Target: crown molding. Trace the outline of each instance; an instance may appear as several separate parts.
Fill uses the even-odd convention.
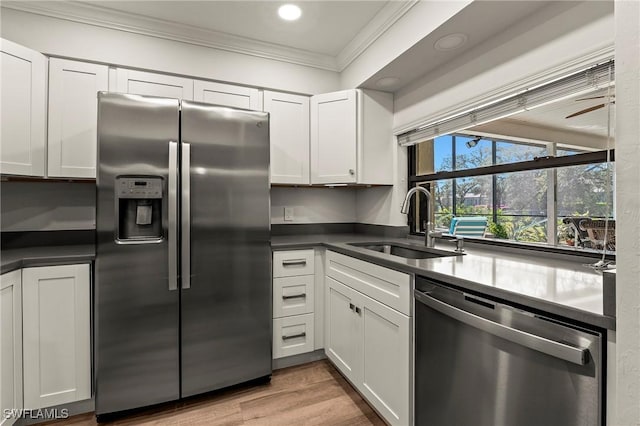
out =
[[[348,66],[391,27],[414,6],[420,1],[418,0],[407,0],[395,1],[393,0],[388,2],[346,46],[336,57],[337,68],[341,72]]]
[[[338,71],[335,58],[330,55],[311,52],[239,36],[131,13],[127,13],[85,3],[64,1],[49,2],[13,1],[2,1],[2,7],[6,8],[84,24],[175,41],[243,54],[306,66],[332,71]]]
[[[185,43],[263,58],[337,72],[341,72],[410,9],[419,0],[390,1],[375,16],[336,57],[327,54],[317,53],[253,39],[165,20],[115,10],[87,3],[74,1],[2,1],[2,7],[20,11],[105,28]]]

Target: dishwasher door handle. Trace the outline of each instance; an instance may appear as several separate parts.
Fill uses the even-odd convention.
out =
[[[416,299],[425,305],[443,314],[468,325],[496,336],[520,345],[578,365],[586,365],[588,358],[589,349],[576,347],[552,340],[533,334],[523,331],[515,329],[468,312],[434,298],[426,294],[415,291],[415,295]]]

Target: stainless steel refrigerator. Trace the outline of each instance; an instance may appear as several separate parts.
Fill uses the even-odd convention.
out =
[[[98,93],[97,249],[95,283],[95,362],[96,412],[98,416],[175,400],[255,379],[270,377],[271,372],[271,277],[269,174],[269,119],[267,113],[229,108],[173,99],[110,93]]]

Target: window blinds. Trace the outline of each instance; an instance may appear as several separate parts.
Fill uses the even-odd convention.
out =
[[[454,116],[422,126],[397,136],[400,146],[408,146],[433,139],[439,136],[459,132],[468,128],[503,118],[557,101],[564,98],[590,92],[598,88],[607,87],[614,74],[614,62],[610,61],[542,85],[524,90],[514,95]]]

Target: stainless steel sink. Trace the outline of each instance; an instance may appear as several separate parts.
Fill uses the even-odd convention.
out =
[[[462,253],[451,252],[432,248],[424,248],[396,243],[392,244],[382,243],[350,243],[349,245],[362,248],[369,250],[401,257],[409,259],[424,259],[451,256],[462,255]]]

